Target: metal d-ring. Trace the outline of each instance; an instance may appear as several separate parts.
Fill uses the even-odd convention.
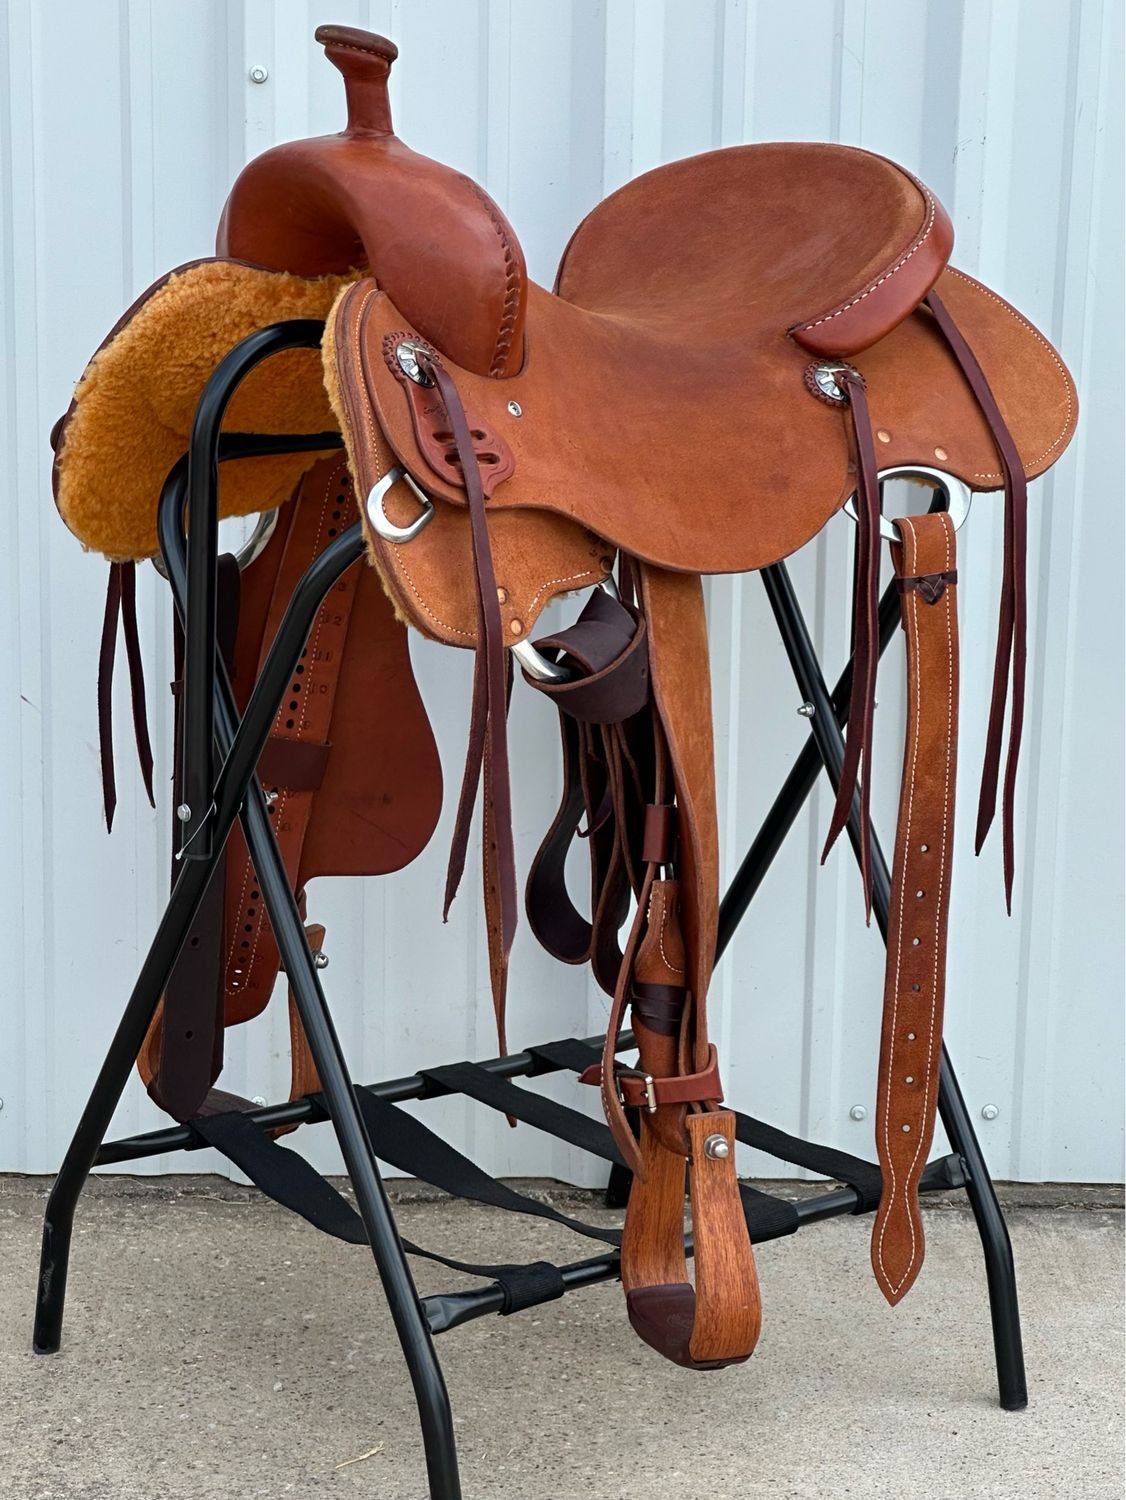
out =
[[[366,503],[366,512],[372,528],[381,539],[396,544],[408,542],[418,535],[430,521],[434,513],[433,503],[406,470],[400,466],[394,466],[370,489]],[[383,504],[386,494],[398,481],[403,479],[422,508],[420,515],[407,526],[396,526],[387,516]]]
[[[511,646],[512,653],[528,676],[538,681],[559,684],[570,681],[577,675],[575,669],[554,662],[542,653],[527,639]],[[595,585],[615,601],[621,598],[612,575],[607,574]]]
[[[256,524],[251,534],[236,553],[235,559],[240,572],[244,570],[262,554],[275,531],[279,513],[278,509],[274,508],[259,514]],[[156,570],[166,581],[168,577],[162,557],[158,554],[151,559]]]
[[[973,492],[963,481],[943,471],[930,466],[906,464],[879,470],[878,477],[880,482],[897,478],[920,479],[928,482],[945,496],[947,512],[956,531],[963,525],[970,512]],[[901,535],[891,519],[881,515],[880,524],[881,539],[897,543],[901,541]],[[845,501],[843,509],[853,520],[857,520],[855,493]]]

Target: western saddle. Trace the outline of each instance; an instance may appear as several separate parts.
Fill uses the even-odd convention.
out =
[[[342,134],[281,145],[253,161],[236,180],[220,222],[216,257],[177,268],[142,295],[95,354],[54,437],[56,503],[69,529],[113,563],[100,675],[107,816],[115,803],[108,681],[121,614],[151,795],[133,601],[133,564],[158,555],[155,496],[186,446],[203,386],[228,349],[258,329],[289,319],[323,319],[323,346],[280,353],[246,379],[225,415],[226,432],[343,434],[345,452],[272,453],[223,465],[221,514],[265,516],[243,558],[220,566],[217,629],[237,700],[244,704],[299,578],[345,526],[361,519],[370,567],[355,565],[327,597],[257,769],[295,894],[320,874],[383,874],[410,863],[430,839],[441,807],[441,765],[410,665],[406,628],[474,653],[472,714],[444,905],[458,890],[478,796],[483,806],[484,901],[497,1025],[504,1047],[506,971],[518,917],[506,719],[514,665],[559,711],[563,767],[562,798],[527,881],[527,920],[539,942],[566,963],[588,963],[610,998],[603,1064],[587,1071],[633,1179],[620,1263],[630,1321],[645,1341],[677,1363],[704,1370],[746,1360],[760,1332],[760,1301],[706,1000],[716,941],[718,846],[703,576],[760,569],[801,548],[847,503],[857,522],[847,750],[826,849],[855,816],[866,894],[881,537],[890,541],[909,663],[906,745],[894,862],[876,1123],[883,1192],[871,1239],[874,1275],[891,1303],[908,1292],[924,1259],[917,1190],[933,1135],[940,1056],[958,725],[956,512],[978,491],[999,492],[1005,520],[1000,625],[977,829],[980,848],[1001,797],[1006,890],[1012,889],[1014,794],[1024,701],[1026,482],[1058,460],[1076,427],[1075,386],[1049,342],[1002,298],[950,265],[952,224],[930,190],[891,160],[843,145],[763,144],[717,150],[653,170],[607,198],[575,230],[551,292],[529,280],[519,242],[501,210],[474,181],[409,149],[392,133],[387,82],[396,47],[367,32],[325,25],[316,35],[345,81],[348,119]],[[233,1105],[217,1087],[225,1029],[262,1012],[281,964],[250,857],[236,828],[138,1059],[151,1096],[182,1122]],[[881,515],[881,480],[902,474],[945,490],[948,510],[891,521]],[[535,640],[537,620],[552,598],[590,588],[576,624]],[[589,916],[568,895],[563,867],[576,837],[590,854]],[[317,1077],[291,1000],[294,1096],[317,1090]],[[683,1236],[686,1181],[691,1203],[696,1277],[688,1278]],[[617,1062],[617,1040],[628,1022],[637,1041],[637,1066]]]

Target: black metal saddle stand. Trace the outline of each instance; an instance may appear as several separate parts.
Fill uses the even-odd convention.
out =
[[[618,1253],[612,1248],[574,1265],[479,1268],[492,1276],[482,1288],[420,1299],[381,1179],[374,1145],[388,1158],[383,1129],[407,1118],[397,1102],[458,1091],[583,1144],[612,1162],[608,1201],[622,1203],[629,1183],[601,1125],[511,1084],[512,1078],[583,1066],[601,1039],[557,1043],[479,1065],[465,1064],[359,1089],[351,1080],[280,855],[255,767],[322,600],[333,584],[365,551],[359,523],[335,539],[301,578],[241,719],[215,643],[219,463],[271,452],[329,450],[342,446],[339,433],[292,436],[219,435],[224,412],[238,384],[258,363],[287,348],[318,347],[324,325],[303,319],[262,329],[231,350],[215,371],[200,401],[188,453],[173,470],[160,497],[159,535],[174,602],[185,629],[184,796],[188,806],[179,876],[50,1195],[46,1208],[34,1332],[35,1351],[54,1353],[60,1344],[72,1226],[78,1199],[91,1169],[178,1149],[194,1150],[216,1142],[254,1175],[262,1149],[278,1151],[266,1131],[285,1122],[332,1120],[355,1195],[358,1218],[321,1178],[306,1170],[339,1205],[324,1200],[307,1179],[293,1190],[299,1212],[340,1237],[371,1246],[418,1402],[432,1500],[460,1500],[461,1489],[449,1399],[433,1336],[485,1313],[511,1312],[618,1275]],[[108,1143],[105,1133],[234,819],[240,819],[323,1091],[317,1095],[232,1116],[233,1133],[205,1120]],[[823,769],[835,787],[840,770],[852,666],[830,692],[785,565],[766,568],[761,575],[809,717],[810,735],[721,905],[717,956],[723,953]],[[953,1152],[929,1164],[923,1189],[964,1188],[979,1230],[986,1267],[1001,1406],[1022,1409],[1027,1397],[1014,1267],[1007,1228],[949,1057],[943,1052],[939,1110]],[[877,1167],[739,1116],[739,1139],[844,1184],[794,1203],[746,1188],[744,1202],[754,1240],[778,1237],[817,1220],[874,1210],[880,1187]],[[421,1174],[438,1161],[437,1180],[482,1202],[516,1198],[422,1127],[421,1146],[402,1145],[402,1159]],[[886,941],[890,883],[886,861],[874,843],[873,908]],[[893,587],[879,605],[881,652],[892,637],[900,611]],[[848,831],[856,849],[856,808]],[[285,1203],[291,1182],[273,1194]]]

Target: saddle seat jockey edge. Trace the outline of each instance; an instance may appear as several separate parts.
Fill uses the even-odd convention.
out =
[[[558,711],[563,763],[561,801],[527,879],[526,918],[538,940],[565,963],[589,963],[610,1001],[604,1058],[589,1074],[633,1178],[620,1263],[631,1325],[649,1345],[679,1364],[705,1370],[745,1360],[758,1338],[762,1310],[706,1004],[717,933],[719,852],[703,576],[763,569],[802,547],[853,496],[857,528],[847,750],[828,843],[858,804],[865,899],[881,535],[888,535],[901,600],[908,670],[908,718],[893,880],[877,1102],[877,1150],[884,1183],[871,1249],[877,1283],[893,1303],[915,1282],[924,1254],[916,1191],[934,1131],[941,1043],[958,725],[957,563],[954,521],[941,512],[888,525],[880,515],[880,474],[904,470],[967,492],[998,492],[1006,521],[1000,621],[978,814],[979,849],[1001,798],[1006,888],[1014,878],[1013,813],[1025,679],[1027,482],[1057,461],[1076,429],[1076,389],[1052,345],[1005,300],[950,265],[952,225],[932,193],[899,165],[861,149],[805,143],[732,146],[655,169],[608,197],[575,230],[551,292],[530,281],[516,233],[480,185],[402,144],[393,133],[387,83],[396,47],[365,31],[326,25],[316,35],[344,79],[348,121],[342,133],[274,147],[239,174],[221,217],[216,256],[177,268],[141,295],[92,358],[54,435],[54,498],[69,529],[113,563],[103,643],[102,745],[108,814],[114,798],[108,682],[119,615],[124,621],[140,738],[145,739],[131,569],[157,552],[156,501],[169,470],[185,450],[199,396],[223,353],[258,329],[293,318],[325,320],[322,348],[287,350],[250,373],[227,409],[226,432],[342,434],[346,452],[275,453],[222,466],[220,514],[278,513],[270,539],[243,567],[220,564],[218,635],[242,707],[299,577],[358,516],[368,553],[330,592],[258,767],[296,899],[318,874],[382,874],[410,863],[430,840],[442,802],[442,767],[411,668],[406,628],[474,653],[473,709],[444,904],[455,897],[478,796],[484,819],[483,883],[493,997],[503,1049],[507,966],[517,921],[506,718],[513,662]],[[217,1088],[225,1029],[262,1012],[281,964],[244,842],[235,830],[138,1061],[152,1096],[180,1120],[241,1104]],[[591,589],[577,623],[533,644],[537,618],[555,596]],[[573,904],[562,877],[569,847],[581,835],[590,857],[589,916]],[[291,998],[294,1097],[319,1087]],[[688,1279],[683,1233],[686,1190],[691,1208],[696,1284]],[[631,1024],[638,1065],[619,1065],[615,1044]]]

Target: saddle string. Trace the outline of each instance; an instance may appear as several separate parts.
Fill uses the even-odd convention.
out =
[[[863,378],[847,368],[836,377],[847,394],[852,423],[857,472],[857,528],[854,561],[854,592],[852,640],[853,665],[847,733],[834,810],[821,859],[823,864],[842,830],[847,826],[857,793],[859,797],[859,830],[860,862],[866,922],[871,921],[871,853],[870,796],[876,677],[879,649],[878,603],[880,556],[880,489],[871,422]]]
[[[517,923],[516,885],[507,738],[507,673],[502,623],[485,511],[485,498],[478,462],[464,409],[452,378],[435,357],[420,352],[419,365],[436,386],[447,413],[467,495],[476,590],[477,633],[468,750],[456,815],[444,896],[443,917],[446,921],[463,873],[475,800],[483,775],[487,775],[499,892],[501,957],[506,967]]]
[[[154,763],[148,724],[146,693],[137,619],[135,562],[111,562],[99,652],[97,688],[100,755],[104,812],[108,831],[112,830],[117,800],[112,724],[112,693],[119,620],[122,627],[130,682],[132,713],[135,743],[144,786],[150,805],[155,809],[153,786]]]
[[[1008,743],[1003,790],[1002,840],[1006,905],[1011,914],[1015,861],[1014,813],[1016,778],[1022,735],[1026,680],[1027,512],[1027,483],[1021,458],[980,363],[937,292],[931,291],[925,301],[974,395],[991,434],[1001,462],[1005,496],[1003,576],[991,702],[977,818],[975,850],[979,855],[994,818],[1000,769],[1002,732],[1011,674],[1011,692]]]

